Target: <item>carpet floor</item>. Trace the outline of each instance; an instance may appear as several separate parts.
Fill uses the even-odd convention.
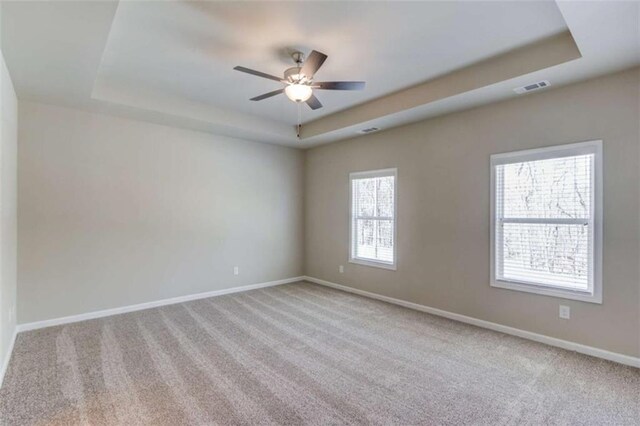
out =
[[[7,425],[132,425],[145,424],[160,425],[323,424],[437,425],[441,424],[516,425],[564,424],[640,424],[640,370],[307,283],[296,283],[27,332],[19,334],[0,396],[0,419]]]

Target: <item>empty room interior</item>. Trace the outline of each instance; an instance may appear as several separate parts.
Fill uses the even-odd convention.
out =
[[[0,425],[640,425],[640,0],[631,1],[56,1],[0,0]]]

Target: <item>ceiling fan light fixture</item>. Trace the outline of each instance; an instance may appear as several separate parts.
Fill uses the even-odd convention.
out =
[[[327,59],[327,55],[317,51],[313,50],[306,59],[302,53],[298,51],[293,53],[292,57],[296,65],[284,71],[284,78],[240,66],[233,67],[235,70],[263,78],[276,81],[285,85],[280,89],[269,92],[249,99],[252,101],[261,101],[283,93],[292,101],[298,103],[305,102],[313,111],[322,108],[322,104],[314,94],[314,89],[321,90],[363,90],[366,82],[360,81],[330,81],[318,82],[314,81],[315,74]]]
[[[304,102],[308,100],[312,95],[313,90],[310,86],[303,84],[289,84],[285,89],[285,93],[287,97],[291,100],[295,102]]]

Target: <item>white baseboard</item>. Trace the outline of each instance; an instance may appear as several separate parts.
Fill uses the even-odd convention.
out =
[[[138,304],[69,316],[27,323],[17,325],[17,332],[21,332],[33,330],[65,324],[115,315],[157,307],[200,299],[246,291],[302,281],[305,277],[294,277],[286,279],[218,290],[176,297]]]
[[[6,353],[6,357],[3,361],[0,372],[0,386],[1,388],[9,364],[18,332],[17,327],[15,327],[12,336],[8,349]]]
[[[467,316],[427,306],[369,292],[334,283],[313,277],[306,276],[303,278],[307,281],[374,299],[394,304],[469,324],[515,336],[576,352],[604,359],[626,365],[640,368],[640,358],[613,352],[577,343],[556,338],[527,331]]]
[[[640,368],[640,358],[613,352],[573,342],[531,332],[439,309],[369,292],[308,276],[302,276],[280,280],[183,296],[166,299],[76,315],[16,325],[7,357],[4,361],[0,373],[0,387],[10,358],[17,333],[37,329],[114,315],[205,298],[291,283],[304,280],[329,287],[394,304],[488,329],[592,356],[635,367]]]

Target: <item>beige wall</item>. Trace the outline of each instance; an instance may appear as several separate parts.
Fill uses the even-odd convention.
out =
[[[382,132],[308,150],[306,156],[305,197],[305,271],[307,275],[356,288],[538,333],[633,356],[640,356],[640,129],[640,71],[636,69],[574,85],[453,114]],[[489,284],[489,156],[494,153],[595,139],[604,140],[604,267],[603,304],[594,304],[493,288]],[[398,167],[398,266],[396,272],[348,263],[348,172]],[[571,306],[571,321],[558,319],[559,303]],[[346,265],[344,274],[338,273],[338,265]]]
[[[303,247],[303,153],[294,149],[256,143],[58,107],[20,101],[19,109],[18,189],[19,193],[18,320],[22,323],[71,315],[208,291],[293,277],[302,275]],[[240,275],[234,277],[232,268],[240,266]]]
[[[465,111],[302,152],[289,149],[34,103],[20,102],[20,140],[18,154],[19,215],[18,300],[19,322],[29,322],[230,287],[305,275],[490,321],[633,356],[640,356],[640,70],[636,69],[571,86]],[[595,139],[604,139],[605,216],[604,233],[604,304],[598,305],[489,287],[489,156],[493,153]],[[348,172],[389,167],[398,167],[398,270],[394,272],[348,263]],[[572,307],[571,321],[558,318],[559,303]],[[242,269],[238,277],[231,272],[236,264]],[[345,274],[338,274],[338,265],[345,265]]]
[[[5,365],[16,324],[16,201],[16,159],[17,137],[17,101],[15,92],[1,52],[0,53],[0,213],[0,368]],[[0,370],[0,382],[2,379]]]

